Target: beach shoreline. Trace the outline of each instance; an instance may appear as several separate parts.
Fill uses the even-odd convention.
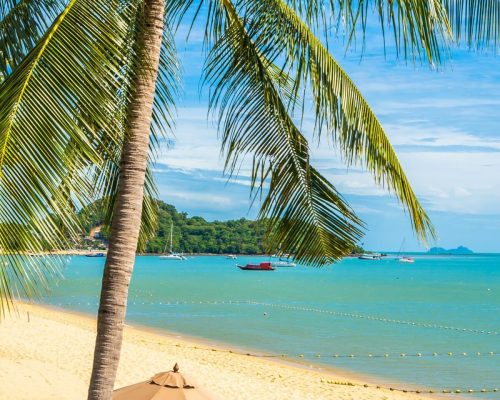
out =
[[[274,359],[246,355],[247,350],[231,348],[223,344],[134,324],[125,326],[122,356],[116,382],[116,388],[143,381],[157,372],[169,369],[175,362],[216,400],[230,400],[260,399],[264,400],[291,399],[425,399],[441,397],[437,394],[419,394],[390,390],[379,378],[351,373],[307,362],[302,363],[282,357]],[[18,381],[38,376],[40,381],[37,385],[36,398],[41,399],[67,398],[71,399],[84,398],[91,367],[96,321],[90,315],[53,307],[23,303],[17,303],[17,314],[9,316],[0,323],[0,339],[4,345],[0,353],[0,381],[14,383],[0,386],[0,398],[27,399],[34,395],[27,386]],[[75,397],[57,397],[66,386],[60,381],[59,372],[75,387]],[[401,384],[408,391],[413,389],[411,385]],[[21,387],[23,392],[15,393]]]

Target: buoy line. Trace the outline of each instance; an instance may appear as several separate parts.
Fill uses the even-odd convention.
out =
[[[175,301],[153,302],[131,300],[128,305],[164,305],[168,306],[177,305],[254,305],[306,312],[311,312],[325,314],[354,319],[363,319],[373,321],[395,324],[426,328],[447,330],[459,332],[480,334],[489,335],[500,335],[500,332],[492,330],[467,328],[436,324],[388,318],[356,313],[343,312],[332,310],[328,310],[309,307],[295,306],[282,304],[261,302],[249,300],[232,300],[210,301]],[[76,302],[74,303],[59,303],[58,306],[83,305],[98,305],[98,303],[82,302]]]
[[[495,393],[500,392],[500,389],[495,388],[486,389],[488,388],[473,389],[472,388],[462,389],[409,389],[390,387],[385,387],[377,385],[360,384],[358,383],[337,381],[321,379],[320,382],[335,385],[350,386],[354,386],[368,388],[383,389],[391,391],[396,391],[405,393],[428,394],[436,394],[440,393],[445,394],[480,394]]]
[[[228,349],[221,349],[198,346],[182,346],[195,349],[204,350],[224,352],[255,357],[276,358],[283,358],[285,357],[290,358],[294,357],[299,358],[304,358],[304,354],[308,354],[312,357],[321,358],[331,357],[329,358],[347,358],[351,359],[356,358],[399,358],[414,357],[418,358],[423,357],[433,357],[444,356],[448,357],[453,356],[469,356],[469,353],[451,353],[453,352],[445,353],[401,353],[369,354],[356,355],[354,354],[343,355],[337,354],[325,354],[313,353],[315,354],[306,353],[294,355],[286,354],[251,353],[247,352],[239,352]],[[487,357],[500,356],[500,352],[490,352],[482,353],[479,352],[470,354],[473,356],[480,356]],[[178,343],[175,347],[181,347]]]
[[[346,317],[357,319],[365,319],[374,321],[398,324],[428,328],[451,330],[463,332],[492,335],[499,335],[500,333],[496,331],[466,328],[442,325],[404,320],[399,320],[388,318],[374,316],[354,313],[343,312],[313,308],[309,307],[293,306],[272,303],[268,303],[249,301],[249,304],[285,309],[328,314],[337,316]]]
[[[413,353],[394,353],[374,354],[370,353],[366,354],[329,354],[325,357],[342,358],[347,358],[351,359],[356,358],[366,358],[370,359],[374,358],[416,358],[455,357],[489,357],[500,356],[500,352],[488,352],[457,352],[451,352]],[[318,358],[325,356],[324,354],[314,354],[315,357]],[[300,359],[304,357],[304,354],[299,354]]]
[[[464,394],[479,393],[483,394],[488,393],[495,393],[500,392],[500,388],[489,388],[491,389],[483,388],[476,389],[471,388],[461,389],[457,388],[451,389],[407,389],[399,387],[391,387],[356,383],[348,381],[339,381],[323,379],[320,379],[320,382],[334,385],[353,386],[368,388],[383,389],[391,391],[397,391],[406,393],[427,394],[435,394],[439,393],[448,394]],[[203,351],[216,352],[220,352],[259,358],[289,358],[288,354],[264,354],[248,353],[226,349],[222,349],[200,346],[189,346],[178,344],[172,344],[171,346],[182,348],[194,349]],[[282,378],[281,374],[279,377]]]

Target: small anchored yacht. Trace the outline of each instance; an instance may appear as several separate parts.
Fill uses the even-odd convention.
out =
[[[398,262],[405,263],[413,263],[415,262],[414,258],[410,257],[404,255],[403,251],[404,249],[405,239],[403,239],[397,257],[396,255],[396,259]]]
[[[179,261],[188,259],[182,254],[173,252],[173,223],[171,224],[170,241],[170,250],[168,254],[166,252],[166,245],[165,247],[164,254],[160,256],[160,259],[165,260],[175,260]]]

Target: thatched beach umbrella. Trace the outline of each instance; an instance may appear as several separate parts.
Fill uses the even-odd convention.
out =
[[[150,380],[115,390],[112,399],[115,400],[208,400],[208,397],[195,388],[193,384],[187,382],[185,377],[179,371],[177,362],[172,371],[158,373]]]

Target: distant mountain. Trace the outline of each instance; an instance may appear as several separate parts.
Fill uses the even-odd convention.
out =
[[[439,247],[434,247],[430,249],[427,253],[429,254],[438,255],[467,255],[474,254],[474,252],[466,247],[462,246],[460,246],[454,249],[446,249]]]

